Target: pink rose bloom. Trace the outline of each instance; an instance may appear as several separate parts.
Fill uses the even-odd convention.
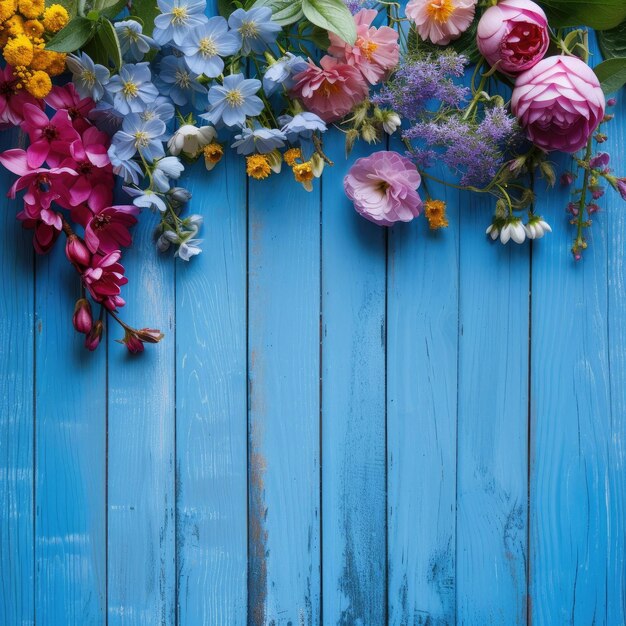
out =
[[[406,7],[406,16],[415,23],[419,36],[423,39],[436,44],[445,45],[457,38],[469,27],[474,17],[476,0],[410,0]]]
[[[358,159],[344,178],[344,187],[346,194],[353,202],[356,211],[365,218],[379,225],[390,226],[398,221],[407,222],[418,216],[422,208],[422,201],[417,191],[422,179],[415,166],[410,160],[396,152],[386,151],[379,151],[368,157]]]
[[[504,0],[497,5],[487,9],[478,23],[477,38],[478,49],[492,67],[499,61],[498,69],[507,74],[514,75],[531,68],[544,57],[549,45],[549,33],[546,15],[538,5],[530,0]]]
[[[553,56],[542,60],[529,70],[519,75],[512,95],[511,106],[512,111],[526,131],[528,138],[537,146],[547,151],[556,150],[572,153],[582,149],[603,119],[605,108],[605,98],[596,75],[586,63],[574,56]]]
[[[329,31],[330,46],[327,51],[337,58],[357,68],[368,82],[373,85],[378,83],[387,73],[397,65],[399,58],[398,34],[396,30],[386,26],[379,28],[371,27],[372,21],[378,16],[378,11],[362,9],[354,17],[357,30],[357,39],[354,46],[345,42],[333,33]]]
[[[307,69],[297,74],[294,78],[296,82],[292,90],[292,95],[300,99],[308,110],[316,114],[325,122],[331,122],[340,119],[350,112],[352,108],[366,98],[369,92],[368,86],[359,71],[354,67],[329,56],[325,56],[320,61],[321,69],[309,60]]]

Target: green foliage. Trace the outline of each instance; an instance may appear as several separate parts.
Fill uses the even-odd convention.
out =
[[[598,32],[598,42],[604,58],[608,59],[618,57],[626,57],[626,20],[617,27],[613,29]]]
[[[65,53],[73,52],[80,48],[91,39],[97,24],[92,20],[85,17],[76,16],[46,44],[46,49],[53,51]]]
[[[105,51],[106,56],[110,59],[115,69],[119,70],[122,64],[122,54],[118,37],[113,24],[107,19],[102,19],[96,32],[94,37],[94,41],[97,46]],[[105,65],[108,65],[108,61]]]
[[[154,20],[160,14],[155,0],[133,0],[131,7],[131,15],[139,18],[143,25],[143,33],[151,37],[154,27]]]
[[[623,87],[626,83],[626,58],[622,57],[616,57],[602,62],[593,69],[600,82],[602,89],[605,94],[611,94]]]
[[[622,0],[539,0],[539,2],[546,10],[551,26],[559,28],[571,26],[585,26],[598,30],[603,30],[615,28],[626,19],[626,2]]]
[[[305,16],[312,24],[337,34],[342,40],[353,45],[356,40],[356,28],[352,14],[341,0],[302,0],[302,9]]]
[[[266,6],[271,8],[272,12],[272,20],[282,26],[290,25],[302,19],[303,15],[302,4],[301,0],[256,0],[252,6],[257,7]]]

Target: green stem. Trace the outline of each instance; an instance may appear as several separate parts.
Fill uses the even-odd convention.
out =
[[[579,209],[577,219],[577,232],[576,245],[582,247],[584,242],[583,235],[583,231],[585,223],[584,217],[586,204],[587,195],[589,184],[589,178],[591,173],[588,164],[590,160],[592,151],[592,138],[590,138],[587,143],[584,160],[586,166],[584,169],[583,185],[581,190],[581,194],[579,202]]]

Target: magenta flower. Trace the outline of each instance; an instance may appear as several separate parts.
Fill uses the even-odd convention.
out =
[[[373,85],[378,83],[386,74],[398,64],[399,56],[398,34],[395,29],[385,26],[378,28],[371,26],[372,22],[378,16],[378,11],[371,9],[362,9],[353,17],[357,28],[357,39],[354,45],[346,43],[333,33],[329,31],[330,46],[328,50],[329,54],[357,68],[368,82]]]
[[[0,127],[19,126],[22,122],[24,118],[24,113],[23,108],[26,103],[42,108],[42,104],[36,99],[23,89],[17,89],[18,82],[13,74],[12,68],[8,65],[0,69]]]
[[[528,137],[534,144],[545,151],[558,150],[568,153],[573,153],[583,148],[603,119],[605,108],[605,98],[596,75],[586,63],[576,57],[562,55],[545,58],[538,62],[534,67],[518,76],[511,100],[511,110],[525,130]]]
[[[80,333],[87,334],[91,332],[93,325],[91,307],[89,301],[85,298],[81,298],[76,302],[73,317],[73,325],[76,331]]]
[[[487,9],[478,23],[477,44],[481,53],[492,66],[499,62],[498,69],[510,75],[514,75],[531,68],[545,56],[550,41],[547,18],[540,6],[530,0],[504,0]]]
[[[91,262],[91,255],[84,241],[75,234],[72,234],[67,237],[65,250],[67,259],[73,264],[77,271],[81,272],[89,266]]]
[[[82,275],[83,282],[95,301],[104,305],[108,310],[113,311],[119,307],[124,306],[125,302],[119,294],[121,293],[121,287],[127,283],[128,279],[124,277],[124,268],[119,262],[121,255],[121,251],[117,250],[103,256],[95,254],[92,258],[91,266],[84,271]]]
[[[62,86],[55,85],[50,92],[44,99],[46,104],[57,111],[62,110],[66,110],[70,118],[75,129],[82,133],[92,125],[87,118],[95,106],[95,102],[90,98],[83,98],[77,93],[73,83],[70,82]]]
[[[353,202],[355,210],[365,218],[379,225],[390,226],[398,221],[409,222],[421,213],[422,201],[417,191],[422,179],[415,166],[410,160],[396,152],[386,151],[379,151],[368,157],[358,159],[344,178],[344,188],[347,195]]]
[[[102,337],[104,328],[102,320],[96,320],[93,324],[90,332],[86,335],[85,342],[85,347],[91,351],[95,351],[99,345]]]
[[[132,354],[137,354],[144,351],[144,343],[158,343],[164,336],[160,330],[148,328],[138,329],[133,329],[126,327],[124,338],[117,342],[124,344]]]
[[[354,106],[364,100],[367,96],[369,91],[368,86],[359,70],[354,67],[329,56],[324,56],[320,62],[321,67],[317,67],[310,59],[308,63],[308,68],[294,76],[296,83],[291,93],[301,100],[306,108],[326,122],[336,121],[349,113]]]
[[[618,178],[616,181],[616,186],[622,198],[622,199],[626,200],[626,178]]]
[[[17,214],[17,219],[21,221],[23,228],[27,229],[34,230],[33,247],[38,254],[47,254],[53,246],[60,235],[61,229],[51,225],[45,222],[41,219],[34,219],[27,216],[23,210]]]
[[[94,253],[99,250],[104,253],[109,253],[121,247],[131,246],[132,240],[129,229],[137,223],[136,215],[139,213],[139,209],[133,205],[120,205],[108,207],[96,213],[85,226],[85,241],[90,250]]]
[[[28,165],[32,168],[38,168],[47,160],[50,167],[57,167],[60,163],[69,153],[70,144],[81,137],[73,126],[66,110],[57,111],[51,119],[39,108],[31,104],[25,104],[23,108],[24,112],[24,120],[21,125],[23,130],[28,133],[31,142],[26,151]]]

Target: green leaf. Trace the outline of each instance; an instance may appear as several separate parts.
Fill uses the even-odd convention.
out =
[[[86,42],[90,40],[93,34],[95,26],[94,22],[86,18],[76,16],[46,44],[46,49],[53,51],[66,53],[73,52],[82,47]]]
[[[545,9],[551,26],[556,27],[579,26],[583,25],[598,30],[605,30],[614,28],[626,19],[626,2],[622,0],[538,0]]]
[[[352,15],[342,0],[302,0],[302,9],[307,19],[315,25],[332,32],[339,36],[345,42],[352,45],[356,42],[356,26]]]
[[[127,0],[119,0],[101,11],[101,16],[105,17],[111,20],[117,17],[126,6],[127,4]]]
[[[140,18],[144,25],[143,33],[151,37],[154,27],[154,20],[160,13],[156,4],[156,0],[133,0],[131,7],[131,14]]]
[[[326,51],[330,45],[330,41],[329,39],[328,32],[324,29],[314,26],[311,32],[310,38],[313,43],[321,50]]]
[[[618,57],[604,61],[595,67],[594,71],[600,82],[602,89],[605,94],[611,94],[623,87],[626,83],[626,57]]]
[[[303,17],[302,4],[302,0],[256,0],[251,8],[266,6],[271,8],[272,12],[272,20],[282,26],[286,26],[295,23]]]
[[[100,23],[94,39],[106,52],[108,57],[112,62],[114,67],[119,70],[122,64],[122,54],[118,37],[113,25],[108,19],[102,19]]]
[[[219,15],[227,19],[233,11],[237,8],[235,4],[232,0],[217,0],[217,7]]]
[[[597,32],[599,46],[604,57],[607,59],[618,57],[626,57],[626,20],[616,28],[609,30]]]

